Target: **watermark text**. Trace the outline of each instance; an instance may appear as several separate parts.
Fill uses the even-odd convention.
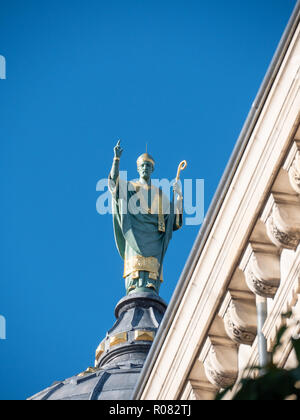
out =
[[[0,340],[5,340],[6,338],[6,320],[4,316],[0,315]]]
[[[140,188],[137,180],[127,181],[127,171],[120,171],[120,175],[116,183],[111,179],[104,178],[98,181],[95,190],[101,193],[98,198],[96,204],[96,209],[99,215],[113,214],[113,208],[112,202],[115,200],[121,214],[125,214],[129,213],[133,215],[150,213],[158,215],[161,210],[165,215],[170,214],[172,208],[170,204],[173,199],[175,179],[170,180],[166,179],[152,179],[150,193],[144,188]],[[184,182],[178,181],[179,189],[183,197],[182,207],[177,200],[181,194],[175,194],[176,199],[174,201],[175,206],[183,214],[186,225],[202,225],[204,218],[204,179],[184,179]],[[161,208],[157,197],[159,188],[162,192],[162,203]],[[149,199],[149,193],[151,198]]]
[[[5,78],[6,80],[6,60],[4,56],[2,55],[0,55],[0,79],[4,80]]]

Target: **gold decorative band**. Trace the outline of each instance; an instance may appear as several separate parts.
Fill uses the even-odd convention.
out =
[[[78,375],[77,376],[79,377],[83,377],[88,374],[94,373],[98,371],[98,369],[92,367],[88,367],[84,372],[82,372]]]
[[[134,337],[135,341],[153,341],[155,336],[153,331],[137,330],[136,330],[134,334]]]
[[[158,278],[159,270],[160,265],[156,257],[145,257],[138,255],[136,255],[124,261],[124,278],[131,274],[133,278],[138,278],[139,274],[139,271],[145,271],[149,272],[149,278],[155,280]]]
[[[127,334],[126,332],[122,332],[115,335],[110,338],[110,347],[112,347],[119,344],[123,343],[127,341]]]
[[[103,340],[99,345],[96,351],[96,360],[97,362],[105,351],[105,340]]]

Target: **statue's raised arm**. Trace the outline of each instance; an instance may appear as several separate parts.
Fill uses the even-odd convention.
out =
[[[121,156],[123,152],[123,150],[120,145],[120,141],[119,139],[115,147],[114,148],[114,156],[113,163],[111,171],[111,179],[115,182],[116,182],[119,175],[119,165]]]

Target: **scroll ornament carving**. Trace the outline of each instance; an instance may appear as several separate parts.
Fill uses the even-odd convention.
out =
[[[268,298],[273,298],[275,295],[279,286],[280,285],[273,285],[257,277],[251,269],[252,268],[248,268],[245,274],[246,278],[246,281],[249,288],[252,292],[260,296]]]
[[[232,302],[225,315],[224,319],[224,323],[225,329],[229,337],[236,343],[241,344],[252,345],[256,337],[257,332],[256,327],[250,325],[246,326],[242,325],[243,324],[236,314],[235,304]]]
[[[210,383],[218,388],[225,388],[231,386],[236,382],[238,375],[238,357],[237,346],[228,339],[228,345],[221,344],[223,345],[212,343],[208,354],[204,362],[204,367],[206,376]]]
[[[281,273],[280,272],[280,258],[278,252],[274,246],[275,252],[254,252],[249,261],[248,265],[245,270],[245,274],[246,282],[249,288],[254,294],[267,298],[273,298],[275,295],[280,284]]]
[[[279,228],[276,224],[273,216],[270,216],[270,217],[267,222],[267,229],[269,236],[273,243],[279,247],[295,250],[297,248],[299,241],[297,235],[292,233],[286,232]]]
[[[205,372],[208,379],[211,383],[219,388],[226,388],[231,386],[235,383],[237,379],[237,375],[229,375],[222,372],[215,371],[211,366],[207,365],[209,366],[205,366]]]
[[[284,248],[294,250],[297,248],[300,240],[300,201],[297,195],[278,193],[272,195],[274,202],[271,213],[266,221],[267,234],[270,240],[279,248]]]

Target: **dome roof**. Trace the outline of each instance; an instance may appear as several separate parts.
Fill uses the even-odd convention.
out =
[[[115,311],[117,320],[112,328],[101,342],[96,352],[95,368],[89,368],[84,372],[63,381],[56,382],[48,388],[28,399],[33,400],[130,400],[134,390],[148,353],[164,314],[167,305],[161,298],[151,293],[136,293],[122,299],[117,305]]]
[[[129,363],[127,364],[119,365],[104,369],[98,369],[96,372],[88,374],[82,377],[76,376],[54,384],[53,385],[30,398],[30,400],[130,400],[136,383],[142,368],[143,364],[137,364]]]

